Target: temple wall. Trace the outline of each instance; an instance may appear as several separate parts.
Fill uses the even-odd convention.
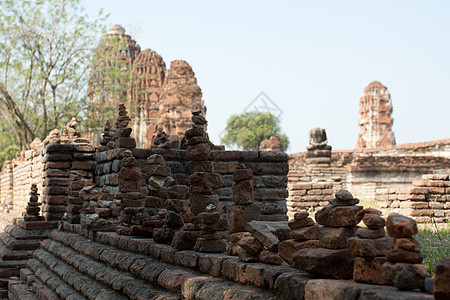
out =
[[[450,170],[450,139],[420,143],[406,144],[375,149],[336,151],[332,151],[331,164],[328,168],[309,168],[305,161],[305,153],[298,153],[289,155],[289,196],[287,200],[288,216],[292,217],[293,213],[302,209],[308,209],[313,212],[324,206],[330,197],[330,189],[334,191],[340,188],[346,188],[356,197],[364,201],[377,201],[379,208],[383,208],[385,213],[396,211],[401,207],[396,201],[382,202],[387,193],[378,191],[391,191],[390,197],[394,199],[397,190],[402,195],[404,190],[412,188],[414,184],[421,180],[424,175],[431,176],[438,170]],[[422,210],[423,218],[416,218],[418,222],[424,222],[432,217],[442,222],[446,216],[440,212],[436,215],[429,210]],[[406,210],[399,212],[411,216],[412,211]],[[399,201],[407,201],[406,196],[400,196]],[[436,208],[442,206],[433,204]]]
[[[82,143],[75,144],[51,144],[43,148],[28,150],[24,152],[14,160],[5,162],[0,175],[1,199],[2,211],[8,210],[12,214],[19,216],[24,212],[28,202],[31,184],[37,184],[40,202],[42,203],[41,210],[43,216],[48,220],[53,220],[60,219],[66,211],[68,191],[67,190],[69,173],[72,171],[80,172],[86,178],[92,178],[93,158],[94,147],[88,144]]]
[[[213,163],[214,171],[222,175],[224,186],[217,191],[224,209],[233,204],[232,195],[233,171],[238,164],[244,164],[253,171],[255,202],[261,207],[261,220],[268,220],[272,221],[285,220],[287,209],[285,200],[288,194],[287,188],[288,156],[284,152],[258,151],[229,151],[218,150],[212,151],[210,159]],[[145,173],[146,158],[155,153],[163,155],[172,172],[172,177],[180,184],[186,184],[190,175],[185,150],[139,149],[130,149],[136,159],[136,165],[143,171],[143,190],[146,194],[146,188],[145,184],[148,178]],[[115,149],[98,153],[95,156],[97,164],[95,168],[95,184],[99,187],[106,186],[114,194],[118,192],[118,173],[121,167],[121,160],[125,149]]]

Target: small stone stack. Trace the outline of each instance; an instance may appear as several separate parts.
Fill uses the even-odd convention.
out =
[[[101,138],[100,143],[99,152],[104,151],[115,148],[114,138],[114,134],[112,130],[112,126],[110,121],[108,120],[104,123],[104,128],[102,132],[102,140]]]
[[[412,237],[417,234],[418,230],[416,223],[413,219],[392,212],[387,219],[387,227],[388,235],[394,238],[394,248],[387,251],[386,258],[387,262],[384,263],[382,267],[383,276],[396,287],[401,290],[424,289],[425,278],[429,275],[429,267],[421,264],[423,257],[420,253],[420,246],[417,240]]]
[[[140,169],[136,167],[136,160],[130,150],[125,150],[122,162],[122,167],[119,172],[119,192],[115,197],[120,200],[120,207],[121,211],[120,216],[120,224],[122,225],[117,226],[117,234],[130,235],[132,234],[130,226],[133,225],[126,222],[129,218],[126,216],[131,213],[126,211],[127,208],[144,207],[145,203],[141,192],[142,190],[142,173]]]
[[[79,193],[83,188],[85,186],[85,182],[83,176],[76,171],[72,171],[69,176],[68,197],[68,203],[67,208],[66,221],[72,224],[80,224],[80,215],[82,208],[84,200],[80,197]]]
[[[68,135],[73,139],[79,138],[81,136],[80,133],[77,132],[77,128],[78,122],[77,122],[75,117],[73,117],[69,123],[68,126],[69,126],[68,131]]]
[[[354,261],[350,255],[347,243],[348,238],[354,235],[356,230],[356,223],[355,216],[363,207],[354,205],[360,202],[358,199],[354,199],[351,193],[345,190],[340,190],[335,195],[335,199],[331,200],[329,205],[316,213],[315,217],[318,224],[323,225],[320,229],[319,248],[311,249],[313,248],[298,250],[293,257],[293,262],[296,267],[312,273],[323,275],[331,276],[337,279],[349,279],[353,277],[353,269]]]
[[[435,300],[443,300],[450,299],[450,284],[449,286],[450,278],[450,257],[446,257],[448,258],[444,258],[437,262],[436,266],[436,270],[434,276],[434,296]]]
[[[252,220],[259,220],[260,212],[260,207],[254,203],[253,178],[252,169],[247,169],[245,165],[241,164],[236,167],[233,178],[234,184],[233,182],[232,188],[234,205],[227,209],[227,216],[228,228],[233,237],[232,238],[233,241],[237,237],[236,233],[246,232],[245,225]]]
[[[172,211],[172,206],[168,207],[168,188],[176,182],[171,176],[171,171],[169,167],[167,167],[166,162],[163,156],[158,154],[154,154],[147,158],[146,173],[149,177],[147,187],[148,191],[148,195],[146,199],[145,209],[148,215],[151,215],[149,222],[149,225],[154,228],[153,231],[153,237],[156,242],[161,243],[170,244],[175,233],[183,224],[183,217],[181,214],[181,208],[175,206]],[[176,199],[169,204],[179,204]],[[184,195],[176,195],[176,197],[187,197]]]
[[[81,223],[84,228],[93,231],[106,231],[110,232],[115,231],[119,221],[120,211],[119,203],[105,186],[104,186],[100,192],[94,189],[94,186],[85,186],[80,192],[80,198],[85,199],[83,207],[86,207],[81,215]]]
[[[115,124],[115,148],[136,148],[136,143],[135,139],[130,137],[132,129],[127,126],[131,120],[127,114],[126,108],[124,104],[119,104],[119,115]]]
[[[319,247],[319,235],[320,237],[319,225],[315,223],[313,219],[309,217],[309,213],[306,211],[301,211],[294,214],[294,219],[289,221],[288,225],[291,230],[289,234],[290,239],[280,243],[278,249],[279,255],[287,262],[291,265],[293,265],[292,257],[295,252],[302,249],[309,248],[315,248]]]
[[[197,238],[194,248],[195,251],[203,252],[216,253],[221,253],[226,251],[227,247],[227,241],[222,234],[217,231],[218,224],[220,220],[220,214],[218,210],[214,204],[209,204],[206,208],[204,212],[198,214],[197,216],[200,223],[201,233],[199,238]]]
[[[170,146],[169,135],[160,128],[157,133],[155,137],[153,139],[153,144],[155,148],[164,149],[170,149]]]
[[[174,179],[171,177],[171,171],[169,167],[167,167],[166,162],[163,156],[158,154],[153,154],[147,158],[147,164],[145,170],[148,177],[148,183],[147,187],[148,191],[148,195],[146,199],[145,207],[161,208],[165,208],[165,203],[168,197],[167,187],[174,183]]]
[[[29,202],[27,203],[26,212],[24,216],[23,216],[25,221],[42,221],[44,220],[43,216],[39,215],[40,211],[40,207],[38,206],[42,205],[42,203],[38,203],[38,198],[39,194],[37,193],[38,189],[36,184],[32,184],[30,194]]]
[[[192,111],[192,126],[194,127],[185,132],[187,150],[186,153],[188,159],[191,160],[189,167],[191,174],[188,183],[190,184],[189,195],[190,206],[192,215],[192,222],[193,226],[188,225],[183,228],[189,231],[195,230],[197,231],[202,230],[202,236],[198,237],[194,247],[196,251],[205,252],[224,252],[226,249],[226,243],[215,231],[217,224],[220,220],[220,209],[219,198],[216,194],[216,190],[222,187],[223,183],[220,174],[213,172],[213,167],[211,162],[207,161],[210,155],[210,152],[214,145],[209,140],[206,135],[204,128],[207,123],[206,119],[201,114],[201,110]],[[216,211],[219,215],[216,223]]]
[[[385,255],[387,251],[393,247],[393,239],[389,237],[385,236],[385,232],[384,227],[386,223],[384,219],[381,216],[382,212],[376,209],[370,208],[359,211],[355,216],[357,225],[362,220],[367,227],[368,228],[358,228],[356,232],[356,237],[352,237],[348,239],[348,245],[351,255],[355,257],[355,262],[353,275],[353,279],[357,282],[362,282],[374,284],[389,284],[389,281],[382,275],[382,266],[386,261]]]

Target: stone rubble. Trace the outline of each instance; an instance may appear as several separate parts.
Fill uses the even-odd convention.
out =
[[[392,212],[387,219],[387,231],[390,237],[394,238],[394,247],[386,252],[386,261],[382,266],[382,272],[384,277],[400,290],[424,289],[425,278],[429,276],[429,267],[421,264],[424,258],[420,253],[420,246],[417,240],[412,237],[417,234],[418,230],[416,223],[413,219]]]
[[[350,254],[346,241],[356,233],[356,222],[355,217],[358,212],[362,210],[362,206],[356,206],[355,204],[359,203],[359,199],[354,199],[351,193],[345,190],[341,190],[336,193],[334,199],[330,201],[330,204],[316,213],[315,217],[318,224],[322,225],[319,230],[320,231],[318,248],[308,248],[297,251],[292,258],[294,266],[303,270],[316,274],[330,276],[337,279],[349,279],[353,277],[353,271],[354,261]]]
[[[315,223],[313,219],[309,217],[309,213],[306,211],[301,211],[294,214],[294,219],[288,222],[289,227],[291,230],[289,234],[289,239],[281,242],[278,246],[278,251],[280,256],[287,262],[292,266],[293,266],[292,256],[298,251],[302,249],[311,248],[319,248],[319,235],[320,237],[319,225]]]
[[[355,219],[357,224],[362,221],[368,228],[361,227],[356,230],[356,237],[352,237],[348,239],[348,246],[351,254],[355,259],[353,278],[356,282],[362,282],[374,284],[388,284],[391,282],[385,278],[382,273],[382,266],[386,261],[386,252],[392,248],[394,242],[392,238],[385,236],[384,225],[385,227],[385,221],[381,216],[381,211],[372,208],[368,208],[360,211],[356,214]]]

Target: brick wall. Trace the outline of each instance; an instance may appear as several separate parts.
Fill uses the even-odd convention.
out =
[[[220,189],[217,192],[224,209],[233,204],[232,199],[232,191],[231,186],[233,182],[233,171],[237,165],[243,163],[249,168],[253,170],[253,174],[255,201],[261,208],[261,220],[286,220],[286,215],[287,209],[285,200],[288,195],[287,189],[288,157],[285,153],[281,152],[263,151],[229,151],[218,150],[212,151],[210,159],[213,163],[215,172],[222,175],[224,186]],[[189,173],[188,162],[185,150],[141,149],[131,149],[137,162],[136,164],[143,172],[143,186],[144,194],[146,189],[145,184],[148,178],[144,172],[147,158],[151,155],[155,153],[163,155],[172,171],[172,175],[176,180],[178,184],[187,184]],[[121,167],[121,160],[125,149],[114,149],[108,151],[97,153],[95,157],[97,164],[95,168],[95,182],[96,186],[101,187],[104,185],[114,194],[118,192],[118,172]]]

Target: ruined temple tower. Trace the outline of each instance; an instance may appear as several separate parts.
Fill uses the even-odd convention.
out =
[[[119,25],[114,25],[102,39],[96,50],[96,56],[92,68],[88,94],[90,101],[89,118],[92,124],[88,124],[87,128],[92,128],[88,138],[94,143],[98,143],[103,126],[107,119],[113,115],[118,104],[125,103],[130,110],[131,124],[132,131],[138,147],[149,148],[158,129],[162,129],[169,135],[176,135],[180,141],[185,131],[191,127],[191,111],[198,110],[206,111],[202,98],[202,93],[191,66],[186,62],[181,60],[173,61],[169,70],[166,70],[166,65],[162,57],[154,51],[147,49],[142,51],[130,35],[125,35],[125,29]],[[114,49],[111,45],[115,45]]]
[[[130,35],[125,34],[125,29],[119,25],[113,25],[105,36],[104,35],[95,50],[93,62],[90,75],[88,91],[88,96],[90,100],[88,115],[89,138],[94,144],[98,143],[103,126],[109,117],[113,122],[117,106],[122,103],[126,103],[129,85],[129,75],[135,59],[140,52],[140,46],[134,41]]]
[[[132,78],[130,87],[128,92],[131,110],[132,123],[131,125],[137,144],[141,147],[150,147],[153,135],[156,131],[155,125],[158,117],[159,105],[161,91],[165,76],[166,71],[166,67],[165,63],[160,55],[154,51],[147,49],[141,52],[136,58],[133,64],[131,75]]]
[[[182,139],[186,131],[191,128],[192,124],[191,117],[191,111],[200,110],[205,114],[206,110],[202,97],[202,92],[198,84],[194,73],[191,67],[187,62],[181,60],[171,61],[171,65],[166,75],[161,95],[156,129],[161,129],[171,135],[178,135],[178,141]]]
[[[364,89],[364,96],[360,98],[360,111],[361,118],[359,122],[361,129],[356,147],[356,149],[370,149],[387,146],[391,146],[396,144],[394,134],[392,130],[393,121],[392,114],[392,102],[390,94],[387,88],[378,81],[373,81]]]

